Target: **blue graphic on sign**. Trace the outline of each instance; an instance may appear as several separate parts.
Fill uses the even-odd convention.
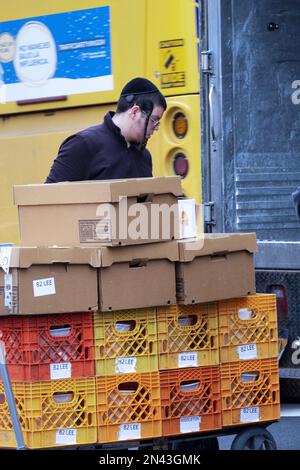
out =
[[[110,6],[102,7],[11,21],[0,23],[0,59],[2,83],[6,86],[11,99],[46,96],[108,90],[113,88],[110,33]]]

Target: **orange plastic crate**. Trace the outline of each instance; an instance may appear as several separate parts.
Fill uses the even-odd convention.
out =
[[[159,372],[149,372],[151,373],[117,375],[105,377],[96,377],[97,410],[98,424],[98,442],[102,443],[135,440],[157,437],[161,436],[161,420],[160,399]]]
[[[70,379],[66,380],[24,383],[12,383],[13,391],[25,445],[32,449],[95,443],[97,438],[96,409],[95,378],[87,378],[83,379]],[[0,382],[0,447],[16,447],[16,443],[7,402],[5,398],[3,386]]]
[[[163,436],[177,435],[194,432],[210,431],[221,428],[221,406],[220,375],[219,366],[214,366],[210,367],[203,367],[160,371],[161,400],[162,412],[162,428]]]
[[[111,375],[119,373],[136,373],[158,371],[158,351],[157,338],[156,315],[156,308],[148,308],[109,312],[94,312],[95,361],[96,376]]]
[[[266,359],[250,361],[241,361],[220,365],[221,375],[222,415],[222,423],[224,427],[228,426],[275,420],[280,417],[279,373],[278,366],[278,358]]]
[[[74,313],[70,314],[61,314],[5,317],[0,318],[0,328],[6,351],[6,360],[11,381],[40,381],[61,378],[85,377],[94,376],[93,329],[93,318],[92,313]]]
[[[195,304],[186,306],[182,305],[177,305],[165,307],[159,307],[157,310],[159,357],[159,369],[161,370],[212,365],[219,365],[218,322],[217,303],[207,303],[205,304]]]
[[[221,363],[232,362],[240,360],[259,359],[274,357],[278,357],[278,338],[277,323],[276,296],[272,294],[258,294],[219,302],[219,329],[220,359]]]

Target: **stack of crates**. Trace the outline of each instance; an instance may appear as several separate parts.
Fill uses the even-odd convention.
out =
[[[193,432],[202,432],[215,430],[221,428],[221,403],[219,357],[217,302],[208,304],[182,305],[177,305],[166,307],[158,307],[157,312],[157,322],[158,334],[162,421],[162,436],[171,436]]]
[[[222,419],[223,427],[271,421],[279,418],[280,413],[278,358],[278,340],[276,302],[276,296],[271,294],[257,294],[218,302],[221,383],[222,403]]]
[[[201,304],[169,306],[108,312],[13,316],[0,318],[1,337],[6,347],[6,360],[26,446],[33,449],[49,447],[138,440],[222,430],[227,427],[276,420],[279,416],[279,391],[277,345],[276,296],[266,294],[257,294],[239,298]],[[15,447],[16,443],[7,403],[3,398],[0,404],[0,447]],[[5,392],[1,384],[0,397]]]
[[[256,294],[238,298],[209,303],[163,307],[157,308],[157,324],[161,394],[162,428],[162,436],[184,435],[185,433],[215,431],[222,428],[277,420],[280,414],[278,360],[278,336],[277,327],[276,296],[271,294]]]
[[[56,447],[54,446],[94,443],[97,439],[96,406],[94,371],[94,338],[92,313],[74,313],[70,314],[32,315],[0,317],[0,326],[1,338],[4,343],[6,352],[6,361],[25,445],[30,449]],[[2,398],[0,406],[0,447],[17,447],[9,410],[2,383],[0,383],[0,394]]]
[[[156,314],[156,308],[146,308],[108,312],[94,312],[95,360],[98,430],[98,443],[106,443],[131,440],[149,439],[161,436],[160,388],[158,366],[158,348]]]

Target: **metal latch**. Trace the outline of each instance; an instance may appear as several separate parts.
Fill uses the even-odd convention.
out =
[[[209,203],[204,203],[204,223],[205,227],[212,226],[213,226],[216,224],[214,216],[214,202],[207,202]]]
[[[212,55],[210,50],[206,50],[208,51],[202,51],[201,54],[201,71],[204,73],[213,73],[212,67],[211,60]]]

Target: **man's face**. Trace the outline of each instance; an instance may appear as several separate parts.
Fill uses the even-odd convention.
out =
[[[132,122],[130,128],[130,141],[135,142],[142,143],[144,138],[145,130],[145,126],[147,118],[147,115],[139,106],[135,105],[132,109]],[[155,106],[149,119],[146,132],[146,141],[150,138],[155,130],[158,130],[160,122],[164,112],[163,108],[159,106]]]

